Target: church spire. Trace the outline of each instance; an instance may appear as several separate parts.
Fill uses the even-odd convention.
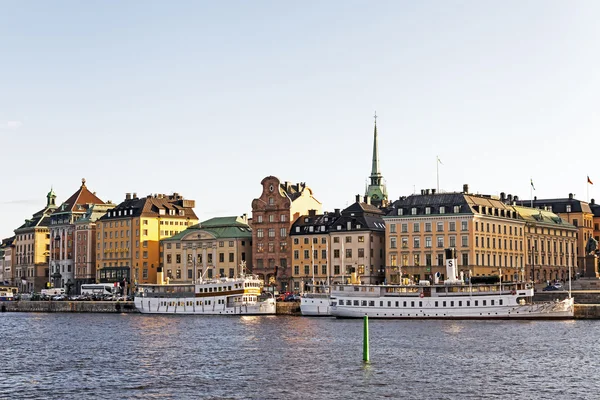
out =
[[[374,118],[374,131],[373,154],[372,163],[371,180],[371,184],[373,184],[373,177],[381,175],[379,169],[378,145],[377,138],[377,126],[376,124],[377,116],[375,111]]]
[[[376,121],[377,117],[375,112],[374,119],[374,131],[373,150],[371,174],[369,178],[369,183],[365,194],[371,198],[371,203],[375,205],[383,206],[387,205],[388,196],[386,186],[383,182],[383,177],[380,170],[378,151],[378,138]]]

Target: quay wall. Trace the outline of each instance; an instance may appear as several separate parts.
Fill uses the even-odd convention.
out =
[[[9,301],[5,302],[0,302],[0,312],[71,312],[94,313],[138,313],[133,302],[91,301]]]
[[[300,306],[300,302],[298,301],[294,301],[292,302],[277,302],[276,305],[276,314],[279,315],[296,315],[300,316],[301,315]]]

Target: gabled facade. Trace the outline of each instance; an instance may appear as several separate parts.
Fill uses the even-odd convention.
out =
[[[291,250],[289,232],[294,221],[302,215],[308,214],[310,209],[321,214],[322,205],[313,195],[312,190],[304,183],[292,184],[288,182],[282,182],[274,176],[268,176],[261,181],[262,189],[261,195],[252,201],[252,258],[253,272],[263,279],[266,286],[275,280],[274,284],[283,292],[290,290],[293,286],[291,264]]]
[[[177,234],[161,241],[161,251],[163,255],[161,262],[165,276],[169,278],[171,283],[194,283],[205,279],[238,277],[251,271],[252,234],[246,215],[239,217],[225,217],[213,218],[192,226]],[[242,263],[245,263],[245,270],[242,270]]]
[[[119,204],[97,220],[96,233],[96,278],[98,282],[117,282],[129,284],[148,283],[156,283],[157,273],[157,268],[160,264],[160,240],[176,235],[191,226],[199,222],[193,209],[196,201],[187,199],[175,192],[171,195],[161,194],[149,195],[139,199],[136,194],[127,193],[124,201]]]
[[[105,215],[107,211],[113,209],[116,205],[109,202],[105,204],[95,204],[91,205],[83,216],[74,223],[75,232],[74,255],[73,259],[75,264],[74,272],[75,286],[75,293],[80,294],[82,284],[96,283],[96,254],[97,248],[96,221],[100,218]]]
[[[50,268],[50,279],[54,288],[64,288],[68,294],[74,294],[76,289],[75,276],[75,248],[76,222],[85,216],[89,209],[97,205],[104,205],[105,203],[86,187],[86,179],[82,179],[81,187],[58,207],[54,211],[50,217],[50,258],[49,262]]]
[[[37,212],[20,227],[15,230],[14,253],[12,280],[13,284],[18,287],[20,292],[28,292],[39,291],[44,288],[49,280],[48,264],[50,257],[50,232],[51,216],[56,209],[56,195],[52,189],[47,195],[47,204],[43,209]]]

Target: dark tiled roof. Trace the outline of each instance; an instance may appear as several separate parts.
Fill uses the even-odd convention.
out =
[[[50,218],[51,214],[56,211],[57,207],[55,206],[48,206],[32,215],[32,218],[25,220],[25,223],[15,230],[15,232],[20,231],[24,229],[28,229],[38,227],[46,227],[50,226]]]
[[[341,212],[342,215],[348,215],[354,213],[360,213],[378,215],[384,215],[384,211],[373,205],[365,203],[359,202],[355,202]]]
[[[185,201],[183,198],[163,195],[158,196],[154,195],[141,198],[135,198],[127,199],[118,205],[110,212],[99,219],[102,220],[113,218],[129,218],[143,216],[152,217],[161,215],[159,210],[165,210],[165,217],[174,217],[198,219],[192,207],[187,207],[183,205]],[[174,210],[177,214],[173,215],[168,214],[170,210]],[[180,216],[179,213],[180,209],[184,211],[184,215]]]
[[[539,208],[543,209],[546,207],[551,207],[552,212],[557,213],[567,213],[567,205],[571,206],[570,212],[580,212],[591,213],[592,211],[589,204],[590,203],[572,198],[560,198],[558,199],[534,199],[533,202],[530,200],[521,200],[517,201],[517,205],[528,207],[533,203],[533,208]]]
[[[339,217],[339,214],[331,213],[324,213],[326,214],[312,215],[303,215],[296,219],[291,228],[290,233],[291,236],[295,235],[314,234],[327,234],[331,229],[331,227]],[[310,227],[313,227],[313,232],[310,231]]]

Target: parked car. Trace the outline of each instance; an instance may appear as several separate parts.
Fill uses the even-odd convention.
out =
[[[555,283],[554,282],[553,286],[559,289],[562,289],[563,287],[561,283],[559,282]]]
[[[548,285],[550,286],[546,286],[543,290],[544,291],[555,291],[560,290],[559,288],[553,285]]]

